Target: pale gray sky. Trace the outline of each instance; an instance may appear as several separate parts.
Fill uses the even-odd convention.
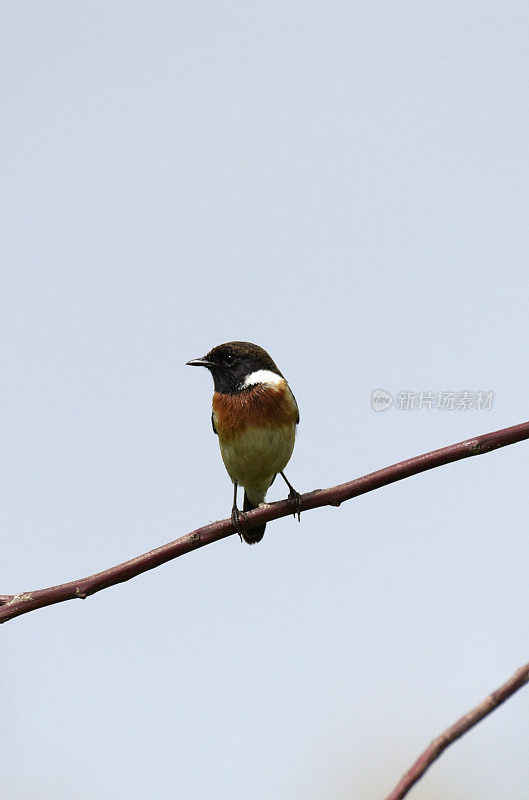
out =
[[[183,364],[224,340],[247,339],[267,348],[291,383],[302,411],[298,440],[287,474],[300,492],[341,482],[427,450],[528,419],[528,396],[529,94],[528,7],[521,3],[168,3],[154,2],[2,4],[3,141],[2,421],[1,594],[72,580],[115,564],[230,513],[231,490],[210,425],[211,379]],[[234,536],[92,598],[33,613],[2,626],[2,798],[13,800],[148,798],[316,800],[381,798],[429,740],[529,660],[527,446],[522,444],[409,479],[336,508],[271,523],[261,545],[249,549]],[[449,751],[413,793],[414,800],[525,798],[529,781],[529,693],[526,689]],[[492,410],[371,410],[370,395],[375,388],[398,391],[494,391]],[[279,484],[269,498],[285,496]]]

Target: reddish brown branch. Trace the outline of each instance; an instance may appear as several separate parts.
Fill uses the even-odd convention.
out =
[[[385,800],[402,800],[413,786],[422,776],[433,762],[441,755],[446,748],[460,737],[509,698],[529,680],[529,664],[526,664],[515,673],[511,678],[435,739],[431,743],[403,776],[398,784]]]
[[[233,523],[227,519],[209,524],[168,543],[128,561],[82,579],[44,589],[0,596],[0,623],[42,607],[75,598],[83,599],[105,588],[123,582],[184,554],[235,533]],[[325,489],[312,491],[301,496],[301,511],[329,505],[338,506],[344,501],[421,472],[465,458],[484,453],[529,438],[529,422],[486,434],[412,458],[343,484]],[[268,522],[293,513],[293,506],[287,499],[255,510],[248,513],[246,526],[250,528],[250,523]]]

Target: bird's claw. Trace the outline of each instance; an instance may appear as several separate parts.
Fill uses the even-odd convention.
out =
[[[246,523],[246,517],[244,513],[238,510],[236,506],[234,506],[231,513],[231,520],[239,536],[241,542],[243,541],[241,524],[241,520]]]
[[[301,496],[295,489],[291,489],[288,496],[288,500],[291,504],[295,504],[296,508],[293,514],[294,518],[295,518],[297,514],[298,522],[300,522],[301,507]]]

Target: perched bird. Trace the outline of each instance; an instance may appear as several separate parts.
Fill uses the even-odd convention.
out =
[[[296,503],[299,520],[300,504],[299,495],[286,478],[283,471],[293,452],[296,428],[299,418],[298,406],[287,382],[270,356],[264,349],[252,343],[236,341],[218,345],[203,357],[189,361],[186,365],[203,366],[211,372],[215,384],[212,405],[212,424],[214,433],[218,435],[221,454],[226,469],[234,485],[234,497],[231,517],[241,538],[250,545],[262,540],[266,524],[257,525],[247,530],[240,529],[240,513],[237,507],[237,487],[244,486],[243,512],[256,508],[264,502],[266,492],[279,472],[289,487],[289,500]]]

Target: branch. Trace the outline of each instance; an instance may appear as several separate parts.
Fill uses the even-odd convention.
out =
[[[118,584],[180,556],[233,534],[237,531],[230,519],[225,519],[202,527],[171,542],[123,563],[82,579],[44,589],[0,596],[0,623],[42,607],[72,599],[83,599],[110,586]],[[509,428],[489,433],[409,459],[340,485],[310,492],[301,496],[301,510],[305,511],[324,506],[339,506],[342,502],[419,473],[465,458],[485,453],[529,438],[529,421]],[[246,513],[241,527],[245,528],[284,517],[297,510],[297,503],[287,500],[267,505]]]
[[[529,680],[529,663],[517,670],[511,678],[435,739],[429,745],[405,774],[391,793],[387,796],[385,800],[402,800],[413,786],[422,776],[433,762],[442,754],[445,749],[509,698]]]

